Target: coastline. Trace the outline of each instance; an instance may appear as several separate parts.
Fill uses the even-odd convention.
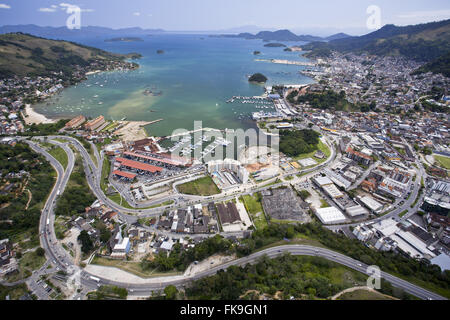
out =
[[[25,109],[22,113],[23,118],[26,125],[39,124],[48,124],[55,123],[58,121],[51,119],[47,118],[46,116],[37,112],[32,108],[30,104],[26,104]]]
[[[120,136],[123,141],[134,141],[144,139],[149,136],[144,126],[150,125],[157,122],[163,121],[163,118],[155,121],[119,121],[123,126],[123,127],[115,131],[114,134]]]
[[[33,107],[29,104],[26,104],[25,108],[26,109],[21,112],[23,118],[26,125],[37,124],[47,124],[56,123],[57,121],[58,120],[48,118],[48,117],[43,114],[36,112]],[[84,82],[87,78],[89,76],[109,71],[107,70],[93,70],[95,71],[90,71],[85,73],[85,75],[86,79],[83,79],[78,82],[80,83]],[[46,100],[52,96],[55,94],[53,94],[48,96],[44,99],[41,102]],[[60,91],[62,91],[72,86],[67,86],[69,87],[65,87]],[[72,85],[75,86],[79,83]]]

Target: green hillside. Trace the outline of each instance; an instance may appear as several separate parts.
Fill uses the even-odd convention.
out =
[[[328,56],[331,50],[342,52],[368,53],[381,56],[390,55],[401,55],[419,61],[428,62],[438,58],[450,52],[450,20],[443,21],[411,26],[399,27],[392,25],[387,25],[376,31],[360,37],[352,37],[330,41],[329,43],[315,42],[303,46],[303,49],[310,50],[309,56],[313,57]]]
[[[58,72],[62,71],[64,75],[69,76],[74,72],[74,66],[86,67],[95,62],[100,69],[110,62],[123,60],[129,56],[110,53],[102,50],[65,41],[50,40],[20,33],[12,33],[0,35],[0,78],[6,78],[14,75],[23,76],[47,75],[51,72]]]
[[[448,53],[426,64],[413,73],[417,74],[430,72],[437,73],[441,73],[447,77],[450,77],[450,52],[448,52]]]

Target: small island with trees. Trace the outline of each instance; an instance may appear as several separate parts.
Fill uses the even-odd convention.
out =
[[[269,43],[265,45],[263,46],[265,47],[287,47],[287,46],[281,43]]]
[[[259,55],[262,53],[259,51],[254,51],[253,54],[255,55]]]
[[[164,54],[165,52],[166,51],[159,49],[161,50],[157,50],[157,54]]]
[[[251,76],[250,76],[248,81],[250,82],[261,83],[266,83],[268,79],[267,77],[260,73],[256,73]]]

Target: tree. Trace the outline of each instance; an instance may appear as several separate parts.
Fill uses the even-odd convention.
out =
[[[93,243],[87,231],[84,230],[80,232],[80,234],[77,239],[82,244],[82,248],[81,249],[83,253],[89,253],[93,248]]]
[[[168,285],[164,290],[165,295],[167,300],[175,300],[177,296],[178,292],[177,288],[175,286],[171,285]]]
[[[40,248],[37,248],[35,252],[37,256],[42,257],[45,255],[45,251],[42,247],[38,247]]]

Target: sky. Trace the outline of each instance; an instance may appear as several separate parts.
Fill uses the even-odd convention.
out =
[[[69,15],[65,10],[72,4],[81,7],[81,26],[101,26],[114,28],[135,27],[150,29],[163,29],[169,31],[219,31],[233,29],[239,32],[254,29],[249,27],[242,29],[243,26],[256,26],[260,29],[288,29],[299,34],[324,34],[336,32],[345,32],[356,35],[371,32],[366,23],[370,15],[367,11],[368,6],[375,5],[380,9],[380,21],[382,25],[388,24],[407,25],[442,20],[450,18],[450,1],[444,0],[320,0],[189,0],[72,0],[66,3],[49,0],[0,0],[0,25],[34,24],[42,26],[64,26]]]

